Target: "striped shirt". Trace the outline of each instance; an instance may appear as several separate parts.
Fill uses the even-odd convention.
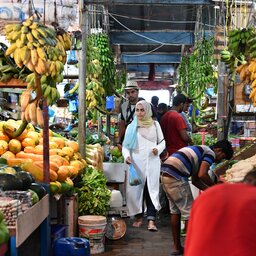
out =
[[[166,173],[171,176],[179,180],[183,179],[188,180],[189,177],[193,175],[198,173],[202,161],[205,161],[211,165],[214,163],[215,159],[215,153],[210,147],[202,145],[200,146],[188,146],[181,149],[172,154],[162,165],[161,170],[164,173]]]

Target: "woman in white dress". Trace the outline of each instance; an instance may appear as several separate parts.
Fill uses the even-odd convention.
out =
[[[142,184],[135,186],[127,185],[127,204],[129,216],[135,216],[135,220],[133,224],[134,227],[140,227],[142,223],[144,211],[144,201],[145,199],[147,210],[148,230],[153,231],[157,231],[156,222],[156,214],[159,209],[160,211],[159,192],[160,168],[161,164],[159,156],[165,147],[165,142],[161,128],[158,122],[153,120],[152,117],[151,104],[143,100],[136,103],[135,113],[135,117],[132,123],[127,127],[123,144],[122,151],[125,160],[128,164],[132,163],[140,176],[142,180]]]

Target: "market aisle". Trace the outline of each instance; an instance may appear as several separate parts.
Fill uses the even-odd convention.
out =
[[[169,218],[169,214],[160,214],[160,218],[157,220],[158,232],[149,232],[147,229],[147,222],[145,218],[142,227],[138,228],[132,228],[132,221],[128,218],[126,219],[127,231],[124,237],[119,240],[113,241],[106,239],[105,253],[99,255],[106,256],[169,256],[170,254],[171,238]]]

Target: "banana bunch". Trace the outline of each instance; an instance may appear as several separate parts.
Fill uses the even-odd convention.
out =
[[[100,64],[102,68],[101,82],[103,87],[105,90],[107,96],[112,95],[115,91],[116,87],[115,82],[115,77],[116,71],[114,61],[113,53],[111,47],[110,48],[109,38],[108,34],[104,33],[100,33],[96,35],[95,36],[95,42],[97,47],[98,47],[100,54],[100,59],[99,57]]]
[[[240,54],[241,52],[245,53],[244,52],[247,47],[248,41],[253,37],[254,33],[254,29],[251,27],[247,28],[240,29],[240,28],[232,30],[229,31],[228,36],[228,49],[236,56]]]
[[[254,107],[256,107],[256,79],[252,82],[251,87],[251,92],[249,96],[249,97],[252,101]]]
[[[50,86],[44,83],[44,84],[41,85],[43,96],[46,100],[47,101],[47,105],[49,105],[49,106],[54,104],[60,97],[60,93],[59,92],[55,86]]]
[[[68,33],[64,32],[65,33],[61,33],[57,35],[57,38],[63,46],[65,50],[66,51],[70,50],[72,46],[72,41],[71,37]]]
[[[221,61],[225,63],[229,63],[230,59],[231,59],[231,55],[230,51],[226,50],[222,50],[221,53]]]
[[[241,82],[246,81],[248,84],[251,80],[250,81],[251,75],[251,73],[249,69],[248,70],[249,65],[247,62],[246,64],[242,64],[240,65],[236,68],[236,72],[239,74],[240,78],[240,80]]]
[[[14,60],[11,58],[6,56],[5,53],[8,47],[3,43],[0,42],[0,82],[7,82],[9,79],[14,78],[20,79],[23,80],[30,71],[27,69],[21,69],[16,65]]]
[[[31,90],[26,89],[23,93],[22,93],[20,98],[21,112],[21,120],[30,123],[30,122],[34,125],[39,125],[42,129],[44,124],[43,120],[43,116],[42,111],[40,107],[40,99],[37,98],[33,99],[32,100],[31,94]]]
[[[105,92],[104,88],[101,85],[98,81],[97,79],[91,78],[93,79],[89,81],[87,77],[87,83],[88,81],[86,88],[86,105],[87,109],[91,110],[92,109],[98,105],[101,105],[102,102],[102,98],[104,98]]]
[[[45,26],[38,21],[34,20],[33,15],[21,24],[13,24],[5,26],[5,31],[6,39],[10,41],[11,45],[6,51],[6,55],[13,56],[14,60],[18,67],[23,67],[24,64],[30,71],[43,75],[51,76],[57,83],[62,82],[63,78],[62,74],[67,57],[66,48],[70,46],[71,42],[70,38],[66,32],[57,36],[55,29]]]

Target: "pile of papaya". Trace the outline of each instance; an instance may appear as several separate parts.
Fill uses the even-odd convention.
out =
[[[31,173],[37,182],[44,182],[43,159],[43,145],[42,130],[38,133],[32,124],[28,124],[22,133],[22,134],[17,137],[13,138],[10,134],[15,132],[21,124],[21,120],[16,121],[11,119],[9,120],[0,122],[0,157],[6,159],[8,166],[12,167],[15,166],[20,166],[25,171]],[[77,142],[58,136],[49,129],[49,157],[50,161],[49,165],[50,189],[53,194],[66,192],[73,187],[72,179],[82,172],[87,166],[87,162],[81,156],[79,152],[79,147]]]

